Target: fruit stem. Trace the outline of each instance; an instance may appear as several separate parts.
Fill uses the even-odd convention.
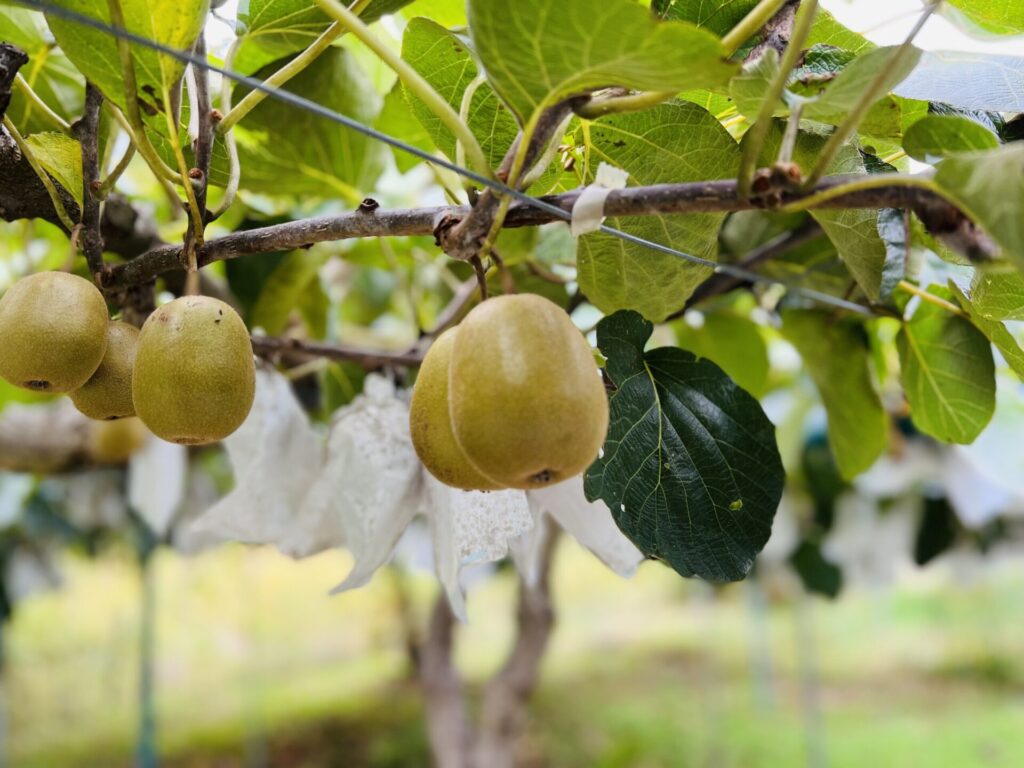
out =
[[[919,297],[924,301],[932,304],[960,317],[967,317],[967,315],[960,307],[905,280],[901,280],[896,286],[905,292]]]

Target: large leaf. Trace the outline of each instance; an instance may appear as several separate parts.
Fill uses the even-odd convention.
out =
[[[105,97],[124,110],[127,104],[122,70],[116,38],[110,34],[51,14],[48,18],[49,26],[62,50],[83,75],[102,91]],[[121,0],[126,28],[131,32],[178,50],[190,49],[202,28],[209,8],[209,0]],[[180,79],[185,69],[182,62],[139,45],[131,45],[138,91],[135,96],[147,113],[163,112],[162,93],[164,86],[171,87]],[[95,0],[52,0],[55,5],[110,24],[108,3]]]
[[[341,198],[355,203],[371,190],[385,163],[386,148],[370,138],[311,113],[273,99],[266,99],[236,129],[242,172],[242,189],[274,195],[298,195]],[[381,108],[382,101],[350,54],[342,48],[331,48],[284,87],[290,91],[367,124],[372,124]]]
[[[291,55],[305,48],[329,26],[331,21],[314,0],[239,0],[237,32],[241,40],[234,62],[235,69],[246,74],[252,73],[273,61]],[[368,23],[383,15],[395,12],[408,4],[411,0],[373,0],[359,16]]]
[[[962,152],[992,149],[1000,145],[996,135],[976,121],[963,117],[952,115],[929,115],[914,123],[906,132],[903,139],[903,145],[908,155],[919,161],[933,163],[944,157]]]
[[[879,212],[869,209],[850,209],[846,210],[817,210],[812,213],[835,246],[841,258],[861,288],[872,302],[880,301],[883,275],[887,253],[885,245],[879,234],[877,220]],[[806,171],[813,167],[827,139],[821,135],[799,132],[792,159]],[[852,144],[846,144],[840,149],[828,170],[828,174],[858,174],[866,172],[861,155]],[[762,166],[774,162],[781,139],[784,124],[777,121],[767,139],[759,161]]]
[[[828,417],[828,438],[842,478],[851,479],[870,467],[886,447],[888,420],[870,377],[868,343],[862,326],[854,321],[833,318],[827,311],[792,309],[783,312],[783,334],[795,347],[803,359],[805,368],[817,387]]]
[[[964,294],[954,282],[950,279],[948,286],[952,295],[961,308],[965,311],[972,324],[994,344],[1010,368],[1020,377],[1024,380],[1024,353],[1017,340],[1001,321],[989,319],[979,312],[972,301]]]
[[[63,133],[47,132],[34,134],[26,138],[26,142],[41,165],[76,201],[81,207],[83,192],[82,163],[81,143]]]
[[[979,30],[990,33],[1014,35],[1024,33],[1024,5],[1018,0],[948,0],[940,8],[945,14],[970,30]]]
[[[459,113],[466,88],[477,75],[477,67],[464,38],[425,18],[415,18],[407,25],[403,38],[402,55],[431,85]],[[515,119],[487,83],[479,84],[473,95],[467,117],[469,126],[480,142],[491,167],[497,167],[515,139],[519,129]],[[431,109],[406,88],[405,93],[409,108],[431,137],[435,145],[451,159],[455,158],[455,137]]]
[[[971,301],[973,309],[986,318],[999,321],[1006,320],[1024,321],[1024,276],[1019,272],[990,272],[978,270],[975,274],[971,288]]]
[[[739,150],[734,140],[712,115],[693,103],[673,102],[646,111],[607,117],[590,125],[590,158],[595,167],[587,169],[590,177],[601,160],[629,171],[631,183],[643,185],[728,178],[734,174],[739,162]],[[657,323],[682,306],[698,284],[710,274],[711,269],[597,232],[580,238],[577,256],[579,281],[586,296],[606,314],[619,309],[634,309]],[[704,258],[716,258],[718,230],[724,217],[723,213],[617,218],[608,219],[609,225]]]
[[[759,327],[754,321],[733,311],[702,313],[700,323],[695,326],[683,320],[676,324],[676,336],[680,347],[715,363],[741,387],[756,397],[760,397],[765,393],[768,384],[769,364],[767,345]]]
[[[770,535],[772,520],[781,497],[784,475],[773,426],[755,399],[739,387],[714,364],[679,349],[665,347],[643,352],[654,327],[634,312],[618,312],[598,324],[598,345],[608,360],[607,372],[617,389],[611,397],[611,425],[603,454],[586,473],[585,490],[589,500],[602,499],[611,509],[617,525],[645,555],[665,561],[683,576],[697,576],[716,582],[743,579]]]
[[[53,46],[53,40],[42,14],[22,8],[0,7],[0,39],[20,47],[30,58],[30,64],[22,69],[21,73],[33,89],[50,108],[69,122],[82,114],[84,83],[81,75],[62,52]],[[23,133],[28,134],[55,129],[54,124],[45,118],[34,104],[23,96],[19,89],[14,89],[7,113]]]
[[[757,4],[758,0],[653,0],[651,7],[658,15],[665,19],[690,22],[711,31],[720,36],[724,36],[728,32]]]
[[[884,72],[886,91],[905,78],[917,63],[920,53],[915,49],[895,66],[891,63],[898,51],[898,47],[870,49],[860,55],[834,48],[818,47],[807,52],[803,66],[794,72],[787,83],[788,98],[775,109],[775,116],[789,115],[788,102],[799,100],[802,104],[802,117],[830,124],[839,124],[878,76]],[[742,74],[734,78],[730,85],[730,91],[740,112],[752,118],[757,116],[770,82],[778,71],[780,57],[772,48],[757,60],[746,66]],[[880,137],[899,137],[910,116],[924,113],[927,106],[886,95],[877,101],[859,127],[861,134]]]
[[[922,302],[909,322],[905,323],[897,338],[903,387],[911,409],[911,417],[917,429],[944,442],[970,443],[978,436],[990,420],[995,408],[995,388],[994,365],[989,341],[971,322],[929,302]],[[950,295],[947,290],[933,286],[930,291],[945,298]]]
[[[1002,249],[1004,256],[1016,262],[1018,268],[1024,268],[1024,202],[1024,142],[1017,142],[986,152],[966,153],[947,158],[938,164],[935,180],[943,190],[963,210],[986,230]]]
[[[1001,111],[1024,111],[1024,57],[956,51],[926,52],[914,72],[893,90],[899,95],[909,98],[948,103],[966,109]]]
[[[509,3],[486,0],[468,0],[470,28],[475,47],[494,88],[525,124],[538,108],[552,105],[567,97],[610,86],[669,91],[715,86],[725,84],[737,68],[726,60],[720,40],[710,33],[683,22],[659,22],[647,9],[630,0],[604,0],[599,4],[586,0],[519,0]]]

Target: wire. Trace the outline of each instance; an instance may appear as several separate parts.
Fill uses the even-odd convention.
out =
[[[137,44],[173,58],[183,63],[203,68],[289,104],[312,113],[452,172],[566,222],[571,222],[572,214],[558,207],[407,143],[297,94],[267,84],[258,79],[215,64],[189,51],[179,50],[125,29],[42,0],[20,0],[21,4]],[[815,301],[860,314],[875,316],[871,309],[860,304],[783,280],[769,277],[737,267],[712,261],[638,236],[602,223],[600,231],[607,235],[700,265],[747,282],[778,285]]]

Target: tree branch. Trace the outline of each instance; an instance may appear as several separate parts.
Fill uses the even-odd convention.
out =
[[[28,61],[29,57],[21,50],[13,45],[6,43],[0,43],[0,120],[4,117],[10,102],[13,88],[18,72]]]
[[[367,369],[374,369],[390,366],[418,366],[423,360],[424,352],[415,348],[405,352],[374,351],[347,346],[305,341],[297,339],[260,336],[253,336],[251,340],[254,351],[257,355],[267,358],[282,356],[304,359],[317,358],[354,362]]]
[[[101,210],[98,196],[100,168],[98,142],[100,113],[103,102],[102,93],[92,84],[87,82],[83,117],[72,125],[72,133],[81,145],[83,182],[83,205],[80,219],[82,227],[79,238],[90,272],[98,282],[105,269],[103,259],[103,251],[104,245],[101,232]]]
[[[198,266],[248,255],[306,247],[314,243],[355,238],[424,235],[468,219],[473,209],[467,206],[444,206],[386,211],[361,209],[340,215],[312,218],[234,233],[207,241],[197,252]],[[772,208],[797,202],[809,195],[829,191],[864,176],[829,176],[806,195],[788,191],[741,201],[734,180],[727,180],[634,187],[610,191],[604,209],[608,216],[645,216],[677,213],[724,212]],[[821,201],[815,208],[908,208],[916,212],[931,232],[939,236],[957,235],[957,249],[974,259],[993,258],[995,248],[958,209],[929,189],[895,185],[851,192]],[[164,245],[110,270],[103,284],[108,292],[150,281],[161,274],[180,268],[182,246]],[[506,228],[535,226],[563,219],[519,201],[512,203],[505,220]],[[539,199],[570,214],[582,190],[576,190]]]
[[[541,523],[546,527],[537,585],[529,586],[521,576],[519,583],[516,635],[512,651],[501,671],[488,682],[484,690],[478,735],[474,747],[473,768],[513,768],[516,764],[516,745],[525,728],[528,714],[527,705],[538,683],[540,667],[554,624],[554,612],[550,591],[550,571],[560,530],[546,516]]]
[[[452,659],[455,622],[446,594],[441,593],[436,601],[425,640],[421,649],[419,676],[426,704],[425,711],[429,738],[437,768],[468,768],[468,754],[470,727],[465,710],[462,681]]]

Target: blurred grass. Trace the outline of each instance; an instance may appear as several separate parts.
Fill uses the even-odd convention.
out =
[[[189,559],[162,553],[154,563],[158,594],[157,715],[161,751],[170,766],[332,766],[386,768],[429,764],[419,699],[408,678],[396,579],[382,572],[367,588],[332,599],[326,592],[349,568],[348,556],[334,552],[295,564],[268,550],[229,547]],[[632,581],[620,580],[571,543],[559,552],[555,582],[559,619],[533,715],[525,759],[528,766],[624,768],[655,766],[771,767],[804,765],[807,747],[800,659],[810,651],[799,642],[796,606],[779,600],[759,622],[751,610],[749,585],[714,590],[648,563]],[[1024,765],[1024,604],[1020,569],[995,569],[984,578],[960,585],[935,568],[905,578],[899,590],[849,593],[835,605],[812,599],[802,612],[813,632],[825,725],[820,735],[832,766],[969,768]],[[8,634],[7,686],[13,768],[130,765],[137,720],[138,572],[128,552],[114,552],[99,561],[66,560],[67,588],[23,603]],[[459,664],[476,680],[498,667],[510,640],[514,582],[507,571],[470,592],[470,624],[459,636]],[[402,580],[421,615],[435,590],[427,576]],[[755,646],[771,654],[771,678],[753,676],[750,655]]]

